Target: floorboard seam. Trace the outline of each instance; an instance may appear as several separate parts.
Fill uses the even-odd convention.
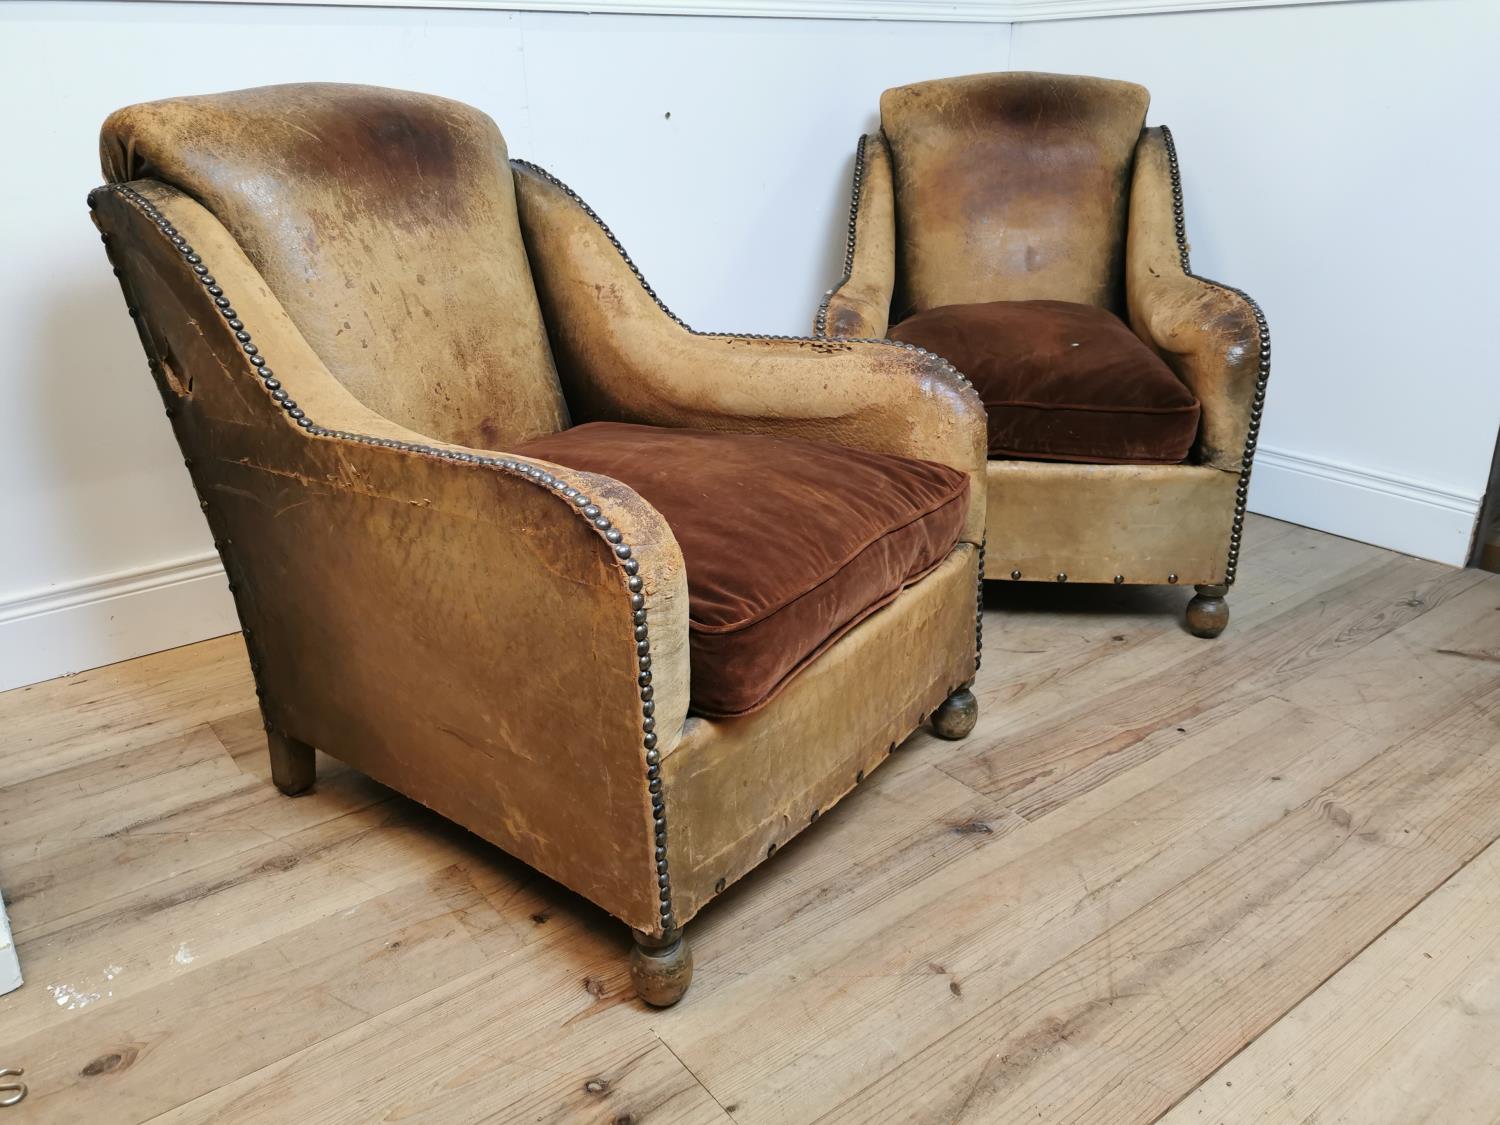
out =
[[[666,1040],[653,1030],[652,1034],[657,1040],[674,1058],[684,1070],[726,1116],[732,1120],[734,1116],[717,1097],[714,1093],[685,1062],[677,1053]]]
[[[1500,835],[1496,835],[1485,845],[1476,849],[1472,855],[1461,863],[1446,877],[1409,906],[1356,950],[1344,961],[1325,976],[1317,981],[1283,1010],[1277,1017],[1223,1060],[1198,1083],[1187,1090],[1152,1121],[1159,1122],[1190,1096],[1207,1084],[1242,1053],[1277,1026],[1289,1015],[1402,922],[1413,912],[1454,879],[1490,848],[1500,843]]]

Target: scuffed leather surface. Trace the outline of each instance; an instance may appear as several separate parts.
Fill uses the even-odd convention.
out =
[[[666,518],[683,553],[688,581],[693,712],[723,717],[750,713],[768,704],[795,674],[851,628],[948,555],[956,543],[967,507],[968,476],[947,466],[791,438],[597,422],[586,424],[519,446],[519,453],[624,481]],[[774,565],[756,565],[758,559],[775,559]]]
[[[943,361],[890,345],[818,339],[778,340],[692,333],[663,314],[596,222],[565,192],[535,173],[517,166],[517,194],[523,231],[566,397],[575,421],[610,421],[792,436],[937,462],[970,474],[971,486],[964,538],[977,544],[983,529],[985,442],[983,406],[974,390],[944,370]]]
[[[1001,300],[1054,299],[1121,309],[1125,221],[1134,148],[1145,118],[1149,94],[1132,83],[1076,76],[1010,72],[938,80],[886,90],[880,101],[882,127],[892,155],[897,206],[897,281],[892,320],[933,307]]]
[[[642,931],[661,932],[634,630],[624,576],[607,543],[561,494],[502,469],[305,433],[269,396],[204,288],[158,230],[120,195],[103,193],[95,217],[119,272],[213,532],[222,548],[272,728],[328,751],[484,836]],[[478,170],[499,154],[497,133],[473,111],[416,95],[364,91],[403,109],[396,117],[451,132],[458,188],[443,229],[421,227],[431,216],[404,216],[398,190],[424,190],[371,166],[349,170],[371,214],[323,214],[338,245],[293,247],[309,199],[339,196],[334,171],[280,161],[293,143],[268,107],[263,138],[224,109],[214,123],[181,102],[122,111],[105,131],[106,169],[115,176],[177,177],[187,192],[150,179],[134,181],[201,253],[288,391],[322,427],[473,452],[499,451],[566,421],[548,380],[529,382],[546,344],[527,337],[526,292],[505,289],[524,257],[507,234],[502,201]],[[976,542],[984,529],[983,418],[977,397],[933,360],[893,347],[692,336],[665,319],[582,210],[563,196],[555,231],[528,239],[556,339],[567,342],[570,377],[585,401],[638,421],[801,436],[939,461],[971,475],[965,537]],[[896,731],[912,699],[928,710],[973,667],[973,548],[962,542],[937,569],[829,648],[774,704],[739,722],[758,724],[734,752],[777,762],[802,718],[820,709],[829,724],[852,701],[809,695],[803,681],[827,666],[861,688],[862,723]],[[682,743],[689,698],[688,594],[682,554],[666,520],[629,487],[608,477],[542,464],[596,500],[632,547],[645,583],[658,749],[665,761]],[[441,321],[479,334],[468,301],[492,318],[517,316],[479,378],[455,388],[434,371],[453,356]],[[479,279],[445,278],[443,307],[407,309],[387,273],[405,278],[423,254],[480,270]],[[374,288],[390,338],[342,339],[344,321],[326,317],[331,286]],[[725,813],[725,794],[690,787],[667,799],[670,843]],[[795,769],[762,800],[793,802],[798,784],[819,801],[843,789]],[[495,240],[469,261],[449,241],[495,210]],[[921,615],[955,563],[967,570],[940,625]],[[896,623],[925,639],[914,651],[868,644],[875,622]],[[709,889],[688,845],[672,878]],[[504,408],[513,426],[489,438],[477,407]],[[283,195],[295,195],[300,166],[312,193],[275,212]],[[893,664],[904,678],[894,689],[870,690]],[[305,87],[280,92],[293,107],[316,93]],[[235,179],[267,196],[235,201]],[[370,123],[351,92],[355,133]],[[719,727],[695,718],[694,744]],[[345,229],[377,239],[356,250]],[[265,184],[268,165],[289,182]],[[694,911],[710,892],[688,892]]]
[[[1025,580],[1055,581],[1057,573],[1066,573],[1068,582],[1110,582],[1119,574],[1129,583],[1165,584],[1173,573],[1182,585],[1223,583],[1238,475],[1203,466],[1094,465],[996,460],[989,463],[990,490],[986,576],[1007,581],[1012,570],[1020,570]]]
[[[682,738],[662,762],[669,808],[693,811],[673,821],[668,846],[678,918],[688,920],[715,895],[718,879],[730,885],[766,859],[772,844],[778,847],[808,827],[814,812],[825,812],[855,786],[858,773],[868,774],[955,689],[973,680],[974,599],[978,573],[977,550],[964,544],[928,576],[858,626],[795,679],[770,707],[746,717],[728,720],[688,719]],[[931,746],[913,752],[937,752]]]
[[[1196,399],[1165,363],[1110,311],[1095,306],[1055,301],[1017,301],[941,307],[920,312],[891,328],[891,338],[915,343],[952,361],[971,379],[988,409],[989,456],[1103,463],[1180,463],[1186,459],[1198,432],[1199,408]]]
[[[1183,272],[1175,231],[1170,164],[1160,128],[1145,129],[1137,146],[1126,258],[1129,316],[1133,329],[1162,355],[1202,404],[1202,418],[1196,462],[1236,473],[1241,468],[1260,365],[1259,325],[1249,302],[1240,294]]]
[[[848,277],[828,299],[821,335],[840,338],[878,338],[886,336],[895,280],[896,230],[895,203],[890,154],[883,133],[865,135],[859,200],[855,218],[855,246]]]
[[[528,480],[491,468],[305,434],[273,403],[189,267],[148,220],[120,197],[105,193],[95,214],[140,320],[148,352],[163,363],[159,384],[216,538],[225,542],[226,563],[273,723],[473,830],[637,928],[651,931],[659,921],[631,612],[623,574],[603,540],[562,496]],[[161,208],[204,258],[284,384],[312,418],[325,426],[396,439],[425,440],[360,405],[322,364],[226,230],[203,208],[173,189],[145,181],[132,185]],[[593,497],[622,531],[641,563],[649,615],[657,725],[662,746],[676,744],[688,705],[687,593],[680,551],[661,515],[623,485],[594,475],[547,466]]]
[[[488,448],[556,431],[568,423],[518,228],[505,143],[494,123],[479,111],[447,99],[364,86],[307,83],[175,99],[127,107],[109,116],[101,133],[101,159],[111,182],[150,178],[175,186],[204,205],[229,229],[316,353],[358,400],[389,419],[444,440]]]

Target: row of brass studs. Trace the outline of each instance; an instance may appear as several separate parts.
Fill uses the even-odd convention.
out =
[[[106,248],[106,257],[111,263],[113,275],[119,280],[127,298],[127,313],[135,324],[143,349],[147,354],[148,368],[156,380],[165,402],[164,414],[170,420],[175,418],[177,412],[164,385],[168,382],[164,372],[164,365],[155,353],[155,345],[145,327],[128,291],[122,271],[115,263],[114,253],[109,249],[111,238],[108,232],[100,232],[100,239]],[[199,498],[199,505],[215,536],[213,543],[226,577],[226,587],[235,605],[238,618],[243,623],[245,616],[241,595],[243,584],[234,580],[228,548],[230,540],[218,537],[210,504],[203,496],[193,473],[194,462],[186,456],[183,460]],[[242,624],[241,634],[245,644],[259,709],[262,717],[262,727],[267,731],[273,730],[267,694],[261,675],[263,666],[251,628]],[[95,205],[93,192],[89,197],[90,208]]]
[[[862,184],[865,168],[865,159],[868,137],[862,134],[857,144],[852,181],[843,275],[834,287],[827,290],[820,302],[815,321],[815,334],[819,337],[826,337],[827,321],[830,303],[837,291],[850,281],[854,269],[857,232],[857,223],[862,194]]]
[[[1177,154],[1170,129],[1162,125],[1162,134],[1169,162],[1173,200],[1174,223],[1181,267],[1185,275],[1236,295],[1247,302],[1258,325],[1259,358],[1257,379],[1238,484],[1230,541],[1223,586],[1231,586],[1235,580],[1248,494],[1248,486],[1259,432],[1270,368],[1270,337],[1266,318],[1258,303],[1242,290],[1192,273],[1185,230],[1183,195]]]
[[[1023,574],[1019,569],[1013,569],[1010,573],[1010,579],[1017,581],[1022,580]],[[1060,572],[1055,575],[1055,582],[1064,583],[1068,581],[1068,576],[1066,572]],[[1175,573],[1169,573],[1166,577],[1166,583],[1175,584],[1179,581],[1179,576]],[[1116,574],[1113,578],[1113,583],[1118,585],[1125,583],[1125,576]]]
[[[762,333],[717,333],[694,329],[670,309],[647,281],[626,250],[606,223],[575,191],[553,174],[533,162],[518,159],[510,161],[512,165],[533,173],[561,191],[593,220],[656,306],[676,324],[693,335],[704,337],[727,337],[735,339],[824,343],[826,338]],[[944,357],[913,344],[884,338],[848,338],[843,342],[878,345],[899,348],[936,361],[940,371],[952,377],[961,387],[972,390],[970,380]]]
[[[975,657],[975,668],[976,674],[981,665],[983,644],[983,627],[985,562],[987,538],[982,536],[978,551],[978,574],[976,600]]]
[[[666,820],[655,719],[646,605],[638,562],[619,531],[591,498],[540,467],[509,458],[487,456],[321,427],[306,415],[276,377],[231,302],[194,249],[155,205],[128,185],[114,184],[94,189],[88,198],[90,208],[97,207],[97,197],[103,190],[117,193],[144,214],[168,239],[191,268],[227,324],[265,391],[301,429],[313,436],[396,449],[457,462],[481,464],[526,478],[559,493],[606,540],[626,577],[636,644],[647,786],[652,805],[660,923],[665,932],[675,929],[668,868]]]

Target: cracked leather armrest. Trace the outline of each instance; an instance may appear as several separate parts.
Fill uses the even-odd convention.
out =
[[[1262,313],[1253,300],[1238,290],[1193,275],[1189,270],[1187,245],[1181,224],[1182,206],[1180,183],[1170,133],[1163,127],[1145,129],[1137,146],[1128,225],[1126,260],[1126,294],[1132,329],[1157,351],[1198,398],[1202,409],[1196,461],[1228,471],[1239,471],[1253,447],[1269,364],[1269,336]]]
[[[975,543],[983,522],[986,437],[984,408],[975,390],[943,358],[895,343],[808,338],[774,338],[693,332],[662,306],[603,224],[568,190],[539,170],[517,165],[517,192],[524,236],[565,395],[576,421],[602,420],[798,437],[939,462],[968,473],[971,479],[969,535]]]

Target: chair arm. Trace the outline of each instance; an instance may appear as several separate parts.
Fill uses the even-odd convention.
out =
[[[895,211],[891,157],[882,132],[860,137],[855,155],[843,279],[825,295],[815,318],[815,335],[850,338],[882,338],[887,335],[895,278]]]
[[[606,226],[565,186],[537,167],[514,161],[522,229],[566,398],[575,421],[609,420],[677,427],[793,436],[939,462],[971,474],[971,535],[982,529],[986,440],[984,408],[974,388],[941,357],[895,342],[707,334],[692,330],[661,303]]]
[[[681,553],[664,519],[632,490],[609,478],[425,438],[371,412],[354,399],[318,359],[227,231],[201,206],[170,188],[144,181],[97,191],[90,200],[125,290],[235,593],[268,724],[340,757],[482,834],[645,931],[661,928],[650,781],[680,736],[689,700],[687,593]]]
[[[1127,235],[1126,290],[1130,322],[1136,333],[1157,350],[1200,401],[1202,412],[1197,458],[1200,463],[1233,472],[1248,471],[1259,429],[1270,359],[1269,332],[1261,308],[1242,291],[1192,275],[1182,218],[1182,195],[1176,154],[1170,132],[1164,126],[1144,130],[1137,146]]]

